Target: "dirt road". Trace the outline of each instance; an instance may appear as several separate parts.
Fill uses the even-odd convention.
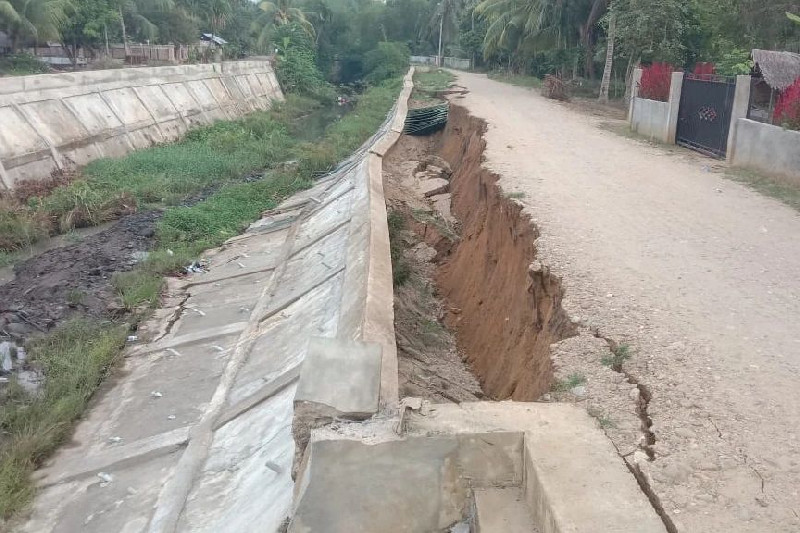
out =
[[[539,258],[563,279],[566,290],[565,308],[582,333],[553,348],[559,377],[585,375],[586,390],[578,389],[575,396],[599,419],[623,457],[638,465],[676,531],[787,532],[800,530],[800,251],[800,215],[777,201],[766,198],[709,170],[715,161],[621,137],[598,127],[599,119],[583,115],[525,89],[494,82],[481,75],[461,74],[457,81],[472,92],[456,102],[488,122],[486,165],[501,176],[500,184],[507,193],[518,193],[542,234],[537,243]],[[619,374],[608,366],[608,342],[629,345],[631,354]],[[649,416],[652,436],[645,433]]]

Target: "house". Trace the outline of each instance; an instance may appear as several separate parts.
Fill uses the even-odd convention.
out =
[[[793,84],[800,76],[800,54],[784,51],[776,51],[753,49],[751,55],[754,65],[751,72],[752,80],[750,104],[748,118],[762,122],[771,123],[774,112],[774,108],[780,93]]]

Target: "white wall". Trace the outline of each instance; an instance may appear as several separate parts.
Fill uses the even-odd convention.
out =
[[[270,62],[266,60],[245,61],[146,68],[135,68],[0,78],[0,188],[10,189],[21,180],[46,178],[53,170],[72,164],[83,165],[100,157],[118,157],[134,150],[177,139],[191,127],[223,119],[233,119],[253,111],[267,109],[283,96]]]
[[[633,99],[630,123],[632,131],[636,132],[651,139],[657,140],[661,142],[668,142],[669,132],[670,103],[652,100],[637,97]]]
[[[788,178],[800,186],[800,131],[788,130],[775,126],[750,120],[745,118],[739,118],[736,122],[736,133],[731,161],[734,166],[745,167]]]

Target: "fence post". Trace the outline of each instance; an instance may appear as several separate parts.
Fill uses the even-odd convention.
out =
[[[633,119],[634,105],[635,101],[638,96],[639,92],[639,85],[641,81],[642,74],[642,70],[643,69],[639,68],[634,69],[631,81],[631,86],[629,107],[628,120],[630,125],[632,126]]]
[[[733,103],[731,112],[729,132],[727,147],[726,158],[728,162],[733,163],[735,155],[736,136],[738,127],[738,119],[747,117],[750,99],[751,83],[751,75],[738,75],[736,78],[736,83]]]
[[[682,85],[684,77],[684,72],[673,72],[671,78],[671,82],[669,98],[669,109],[667,121],[667,129],[663,141],[668,144],[676,144],[676,134],[682,89]]]

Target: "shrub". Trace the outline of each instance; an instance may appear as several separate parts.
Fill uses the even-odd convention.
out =
[[[655,62],[642,70],[642,77],[639,86],[639,96],[642,98],[664,102],[668,101],[671,83],[671,78],[672,72],[676,70],[671,64]]]
[[[376,48],[366,53],[364,57],[363,67],[366,81],[374,84],[379,83],[387,79],[404,75],[409,67],[410,55],[410,51],[407,45],[399,42],[380,42]]]
[[[795,82],[784,91],[782,93],[778,99],[775,109],[773,119],[774,123],[790,129],[800,130],[800,76]]]
[[[324,101],[332,101],[335,97],[335,93],[330,85],[324,79],[316,63],[316,56],[313,43],[308,35],[296,24],[288,24],[279,27],[273,37],[279,51],[275,68],[276,75],[284,92],[305,95]]]

